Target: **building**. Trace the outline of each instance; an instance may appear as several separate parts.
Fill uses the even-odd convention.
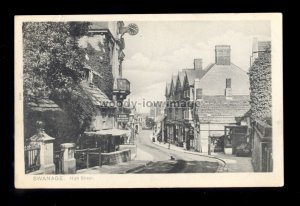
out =
[[[162,105],[155,105],[150,107],[149,118],[152,118],[154,120],[158,117],[162,115],[164,111],[164,109]]]
[[[186,140],[188,135],[188,129],[193,121],[191,112],[192,112],[189,102],[194,99],[194,81],[196,78],[200,78],[206,73],[202,68],[202,59],[194,59],[194,68],[188,69],[184,69],[181,71],[179,71],[177,75],[173,75],[170,83],[167,84],[165,94],[167,102],[167,107],[165,111],[166,117],[167,138],[174,144],[185,147]]]
[[[78,43],[80,47],[84,49],[86,53],[85,66],[85,78],[80,85],[84,93],[91,101],[93,105],[97,108],[95,113],[92,118],[90,125],[81,138],[79,138],[80,145],[90,145],[90,147],[95,147],[100,144],[104,144],[106,140],[106,151],[114,151],[116,145],[121,143],[118,139],[132,140],[134,135],[133,129],[134,125],[131,114],[131,110],[123,106],[123,101],[130,93],[130,81],[123,77],[122,65],[125,55],[123,51],[125,47],[125,41],[123,36],[125,33],[136,34],[136,32],[131,32],[132,25],[125,27],[124,22],[119,21],[117,22],[91,22],[91,24],[87,35],[80,38]]]
[[[229,45],[217,45],[215,48],[215,63],[209,66],[204,76],[200,80],[196,80],[194,84],[196,95],[196,101],[200,103],[196,108],[195,114],[195,121],[196,125],[195,136],[196,140],[195,149],[204,153],[209,153],[214,152],[213,147],[220,146],[219,151],[225,152],[225,145],[226,139],[225,128],[226,126],[239,125],[241,124],[240,118],[243,117],[250,107],[249,100],[249,78],[246,72],[231,62],[231,49]],[[228,143],[227,147],[231,147]],[[221,145],[216,145],[217,142]]]
[[[268,50],[271,50],[271,41],[258,41],[258,39],[256,38],[253,39],[252,50],[252,55],[250,57],[250,67],[251,67],[256,59],[264,52]]]
[[[139,31],[135,24],[124,25],[122,21],[116,22],[91,22],[89,29],[88,34],[78,39],[78,46],[85,50],[85,59],[82,70],[84,75],[82,81],[78,83],[78,90],[74,91],[70,96],[72,101],[76,98],[79,105],[65,107],[64,102],[60,102],[59,106],[49,98],[49,94],[44,93],[39,99],[25,104],[26,110],[24,115],[25,133],[25,168],[26,172],[31,171],[31,160],[34,160],[36,168],[44,168],[44,165],[38,165],[38,162],[50,162],[46,167],[52,169],[45,169],[45,173],[53,173],[55,169],[53,161],[55,152],[56,168],[61,167],[61,155],[62,147],[61,143],[77,143],[76,147],[87,148],[98,148],[100,153],[109,153],[117,150],[121,150],[121,144],[129,144],[133,143],[135,122],[131,114],[127,115],[122,104],[123,100],[130,94],[130,82],[122,76],[122,62],[125,56],[124,51],[125,45],[123,35],[127,33],[134,35]],[[32,153],[30,149],[31,143],[36,141],[40,135],[44,135],[49,142],[49,146],[40,146]],[[86,158],[86,166],[93,164],[99,165],[99,157],[94,156],[94,161]],[[82,117],[75,120],[67,111],[72,110]],[[31,136],[36,126],[36,119],[39,123],[37,135]],[[45,128],[51,137],[42,132],[45,129],[40,126],[45,124]],[[66,153],[69,158],[75,153],[70,150]],[[121,130],[124,123],[130,126],[125,130]],[[136,145],[125,146],[134,150]],[[54,141],[54,151],[58,151],[58,153],[53,151],[52,141]],[[80,164],[81,160],[77,158],[78,162],[73,165]],[[47,153],[43,152],[39,152],[44,149]],[[116,160],[112,158],[110,162]],[[84,125],[80,128],[79,124]],[[30,156],[30,162],[27,156]],[[120,115],[126,116],[121,118]],[[75,172],[75,168],[71,170]]]
[[[210,153],[210,148],[215,146],[210,144],[211,139],[219,139],[224,143],[225,135],[225,126],[240,125],[241,123],[240,119],[249,109],[249,78],[246,72],[231,62],[231,49],[229,45],[217,45],[215,48],[215,62],[203,69],[201,59],[194,59],[194,69],[183,69],[177,76],[177,82],[175,85],[173,76],[171,82],[166,86],[166,99],[170,102],[183,102],[173,107],[169,105],[166,111],[167,134],[170,142],[182,146],[187,149],[191,149],[205,153]],[[184,79],[181,72],[184,72]]]
[[[123,36],[125,33],[136,34],[134,33],[130,33],[130,25],[126,27],[122,21],[117,22],[92,22],[87,36],[83,36],[79,41],[79,46],[85,49],[86,53],[86,61],[88,76],[87,80],[89,84],[85,84],[84,89],[91,94],[92,99],[100,101],[96,104],[101,104],[101,107],[106,109],[102,109],[98,116],[92,124],[94,125],[98,125],[95,129],[99,130],[113,128],[123,128],[124,124],[124,119],[116,118],[124,113],[125,113],[123,107],[116,103],[122,103],[125,98],[130,94],[130,82],[125,78],[123,78],[122,65],[125,55],[123,51],[125,47],[125,41]],[[113,107],[109,105],[114,105]]]
[[[273,170],[272,129],[272,80],[271,41],[257,41],[257,39],[253,39],[253,50],[251,58],[253,61],[251,62],[249,71],[251,95],[250,94],[251,104],[251,113],[247,119],[248,133],[250,137],[252,149],[252,165],[255,172],[272,172]],[[259,59],[259,62],[254,60]]]

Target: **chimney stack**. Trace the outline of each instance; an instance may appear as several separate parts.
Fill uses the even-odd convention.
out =
[[[202,70],[202,59],[194,59],[194,70]]]
[[[218,65],[230,65],[231,60],[230,59],[230,54],[231,48],[230,50],[230,45],[218,45],[216,46],[215,47],[215,63]]]

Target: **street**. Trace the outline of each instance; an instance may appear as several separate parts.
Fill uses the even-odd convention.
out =
[[[141,150],[149,154],[153,157],[152,162],[145,167],[133,173],[205,173],[205,172],[209,173],[216,172],[219,166],[218,161],[207,157],[184,153],[179,151],[175,151],[156,145],[151,141],[150,136],[152,132],[151,130],[142,130],[137,136],[137,147]],[[171,156],[173,157],[171,161]]]

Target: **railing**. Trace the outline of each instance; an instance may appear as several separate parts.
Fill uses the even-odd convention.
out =
[[[126,93],[130,93],[130,82],[126,79],[122,78],[118,78],[120,79],[117,79],[117,88],[113,90],[121,91]]]
[[[36,171],[40,169],[40,146],[38,145],[27,145],[29,146],[25,146],[24,150],[25,154],[24,153],[25,161],[25,173],[28,174],[28,173]]]
[[[93,148],[81,149],[75,150],[76,168],[77,170],[81,169],[88,168],[96,166],[102,166],[101,149],[101,147],[97,148]]]

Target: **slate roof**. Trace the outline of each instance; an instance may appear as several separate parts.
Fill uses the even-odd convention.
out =
[[[104,92],[103,92],[96,86],[92,84],[87,82],[88,81],[82,81],[80,85],[86,94],[91,100],[94,105],[102,107],[113,107],[112,101],[106,96]]]
[[[169,95],[170,91],[171,84],[169,83],[167,83],[166,86],[166,95]]]
[[[205,123],[205,122],[216,123],[237,123],[237,119],[235,118],[242,117],[248,112],[250,108],[250,104],[249,101],[250,99],[248,95],[244,95],[232,96],[232,100],[227,100],[225,96],[221,95],[223,96],[203,96],[203,100],[201,101],[197,112],[200,122]]]
[[[206,71],[204,70],[185,70],[185,72],[187,76],[188,81],[190,86],[194,84],[194,80],[196,79],[200,79],[205,75]]]
[[[108,29],[108,22],[92,22],[92,23],[89,27],[89,29],[93,30],[102,29]]]
[[[58,105],[51,100],[46,98],[42,98],[44,99],[38,99],[34,102],[31,102],[27,103],[27,106],[29,106],[31,110],[36,111],[44,112],[47,111],[62,111]]]
[[[177,75],[172,75],[170,87],[170,93],[171,91],[171,85],[173,85],[173,91],[175,89],[176,85]]]
[[[174,86],[176,85],[177,77],[177,75],[172,75],[172,79]]]
[[[185,71],[183,70],[184,71],[180,71],[178,74],[179,80],[181,84],[182,87],[185,75]]]

